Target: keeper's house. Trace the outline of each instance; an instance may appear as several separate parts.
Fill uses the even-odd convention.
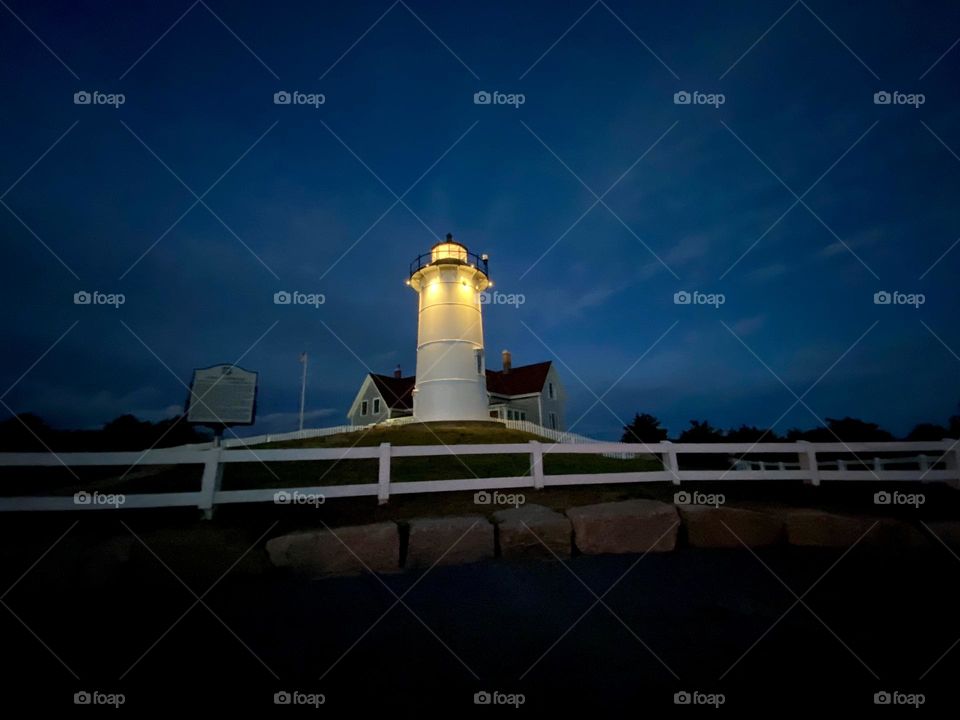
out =
[[[490,417],[505,420],[526,420],[551,429],[565,430],[565,392],[553,363],[549,361],[529,365],[513,367],[509,351],[503,351],[501,371],[486,369],[486,386]],[[370,373],[365,378],[347,415],[351,425],[365,425],[413,415],[413,395],[416,382],[416,376],[404,377],[398,365],[392,376]]]

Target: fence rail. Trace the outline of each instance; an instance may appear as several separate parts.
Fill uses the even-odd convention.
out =
[[[82,453],[0,453],[0,467],[110,467],[127,468],[155,465],[203,465],[200,489],[192,492],[123,493],[124,508],[197,507],[209,514],[216,505],[253,502],[281,502],[292,497],[377,497],[381,504],[398,494],[526,488],[616,483],[708,481],[758,481],[795,480],[817,485],[825,481],[902,481],[941,482],[960,488],[960,441],[948,440],[925,442],[817,443],[673,443],[666,441],[647,445],[602,442],[549,444],[533,441],[528,443],[418,446],[393,446],[387,443],[371,447],[263,449],[222,447],[157,449],[144,452]],[[369,482],[345,485],[227,490],[220,489],[225,464],[377,459],[378,472]],[[391,482],[391,459],[413,457],[499,455],[529,455],[529,475],[403,482]],[[552,454],[653,455],[662,460],[662,469],[622,472],[551,474],[544,473],[544,458]],[[73,495],[44,495],[0,497],[0,511],[88,510],[112,507],[92,500],[89,493],[82,491]],[[679,457],[709,455],[729,457],[727,469],[682,469]],[[763,455],[795,455],[796,461],[756,459]],[[913,453],[907,457],[888,457],[893,453]]]

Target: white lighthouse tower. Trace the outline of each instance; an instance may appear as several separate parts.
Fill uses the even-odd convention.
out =
[[[487,255],[477,256],[448,234],[445,240],[435,244],[429,253],[418,257],[411,265],[408,283],[419,295],[419,313],[416,376],[416,383],[413,392],[413,415],[421,421],[454,420],[489,420],[480,294],[493,284],[488,277]]]

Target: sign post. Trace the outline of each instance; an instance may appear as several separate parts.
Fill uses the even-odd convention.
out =
[[[214,430],[213,452],[219,457],[224,429],[236,425],[252,425],[255,421],[258,374],[230,364],[222,364],[194,370],[189,390],[186,415],[188,423],[209,426]],[[211,506],[204,511],[208,519],[212,516],[213,508],[212,498],[219,489],[222,478],[222,465],[217,458],[216,468],[204,468],[203,491],[211,496]]]
[[[307,373],[307,361],[308,363],[307,353],[303,352],[300,357],[300,361],[303,365],[301,383],[300,411],[299,416],[299,431],[303,432],[304,419],[305,397],[305,393]]]

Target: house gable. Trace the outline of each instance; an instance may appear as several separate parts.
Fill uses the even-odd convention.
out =
[[[353,402],[350,407],[347,414],[347,418],[352,420],[355,416],[359,416],[361,402],[365,399],[369,399],[372,390],[383,400],[382,396],[373,381],[372,374],[367,374],[358,391]]]

